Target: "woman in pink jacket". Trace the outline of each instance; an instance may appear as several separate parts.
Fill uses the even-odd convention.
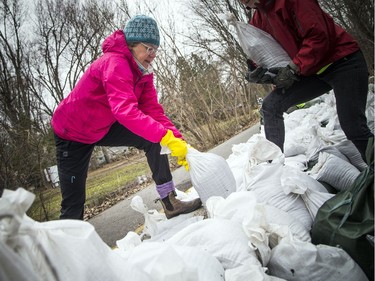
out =
[[[103,53],[85,72],[72,91],[58,106],[53,116],[51,123],[55,134],[57,162],[62,195],[61,212],[60,218],[68,219],[83,219],[86,181],[90,157],[95,146],[131,146],[144,150],[167,218],[194,211],[201,206],[201,200],[197,199],[189,202],[182,202],[177,199],[167,156],[160,154],[162,144],[170,149],[172,156],[178,157],[178,162],[188,168],[186,160],[187,146],[180,133],[165,114],[163,108],[158,102],[156,90],[153,83],[153,76],[151,64],[156,56],[160,42],[158,27],[154,19],[143,15],[138,15],[128,21],[124,30],[118,30],[104,40],[102,47]]]

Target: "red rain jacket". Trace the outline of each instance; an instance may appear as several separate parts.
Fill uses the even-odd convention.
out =
[[[316,0],[261,0],[249,23],[272,35],[275,40],[280,44],[289,55],[295,64],[299,67],[301,75],[307,76],[317,73],[321,68],[342,58],[358,50],[359,47],[355,40],[342,28],[336,24],[330,16],[321,9]]]

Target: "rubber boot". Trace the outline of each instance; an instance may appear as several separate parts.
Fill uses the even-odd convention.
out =
[[[190,213],[196,210],[201,207],[202,203],[200,199],[200,198],[190,201],[181,201],[176,198],[176,193],[177,192],[173,191],[169,193],[167,197],[161,199],[161,201],[165,214],[167,218],[168,219],[172,218],[181,214],[185,214]]]

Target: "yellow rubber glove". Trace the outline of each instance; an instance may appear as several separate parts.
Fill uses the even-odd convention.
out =
[[[187,151],[187,143],[183,140],[174,136],[172,131],[168,130],[166,134],[159,143],[163,146],[167,146],[170,150],[171,151],[171,155],[182,159],[183,161],[186,157]]]
[[[177,160],[178,165],[184,166],[186,171],[189,171],[189,165],[186,159],[187,158],[182,158],[178,157],[178,162]]]

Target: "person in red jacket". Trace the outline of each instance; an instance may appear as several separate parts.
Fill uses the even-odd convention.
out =
[[[263,100],[262,109],[266,138],[279,146],[283,152],[285,132],[283,114],[292,106],[306,102],[319,96],[333,89],[336,101],[336,106],[340,124],[347,138],[352,141],[364,159],[368,139],[373,135],[368,127],[365,112],[368,90],[368,71],[365,59],[356,41],[342,28],[333,21],[332,17],[323,11],[316,0],[239,0],[249,9],[256,9],[249,23],[258,28],[268,33],[281,45],[291,58],[291,62],[283,67],[271,68],[268,71],[277,75],[272,77],[260,66],[247,73],[247,80],[254,83],[272,83],[277,87]]]
[[[62,198],[60,219],[83,219],[85,198],[85,189],[90,157],[95,146],[132,146],[145,151],[146,157],[167,218],[194,211],[201,206],[200,198],[187,202],[183,202],[177,199],[168,160],[167,155],[161,155],[161,146],[169,147],[172,156],[178,157],[178,163],[188,168],[186,160],[187,144],[183,139],[181,134],[164,112],[163,108],[158,102],[157,94],[153,81],[153,74],[151,64],[156,56],[160,42],[159,31],[156,21],[150,17],[142,15],[137,15],[128,21],[124,30],[118,30],[104,40],[102,45],[103,55],[93,62],[85,72],[72,91],[58,106],[53,115],[51,123],[55,136],[57,162]]]

